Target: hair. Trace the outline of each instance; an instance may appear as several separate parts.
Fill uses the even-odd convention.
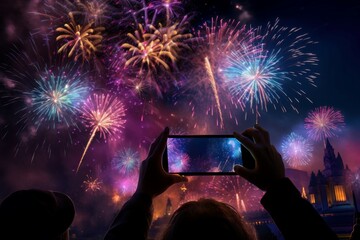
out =
[[[160,238],[161,240],[200,239],[242,240],[240,239],[255,240],[256,236],[255,229],[249,224],[244,221],[235,208],[228,204],[211,199],[202,198],[196,201],[191,201],[184,204],[175,211]]]

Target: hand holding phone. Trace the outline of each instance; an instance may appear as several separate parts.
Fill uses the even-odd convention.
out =
[[[248,160],[243,159],[243,153],[247,153],[247,150],[243,148],[241,143],[232,135],[169,135],[166,150],[164,156],[163,166],[165,170],[170,173],[175,173],[183,175],[234,175],[236,174],[233,169],[235,165],[241,165]],[[246,157],[251,156],[251,154],[247,154]]]

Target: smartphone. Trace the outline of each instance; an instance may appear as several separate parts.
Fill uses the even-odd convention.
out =
[[[163,166],[165,170],[170,173],[175,173],[183,175],[236,175],[233,169],[234,165],[243,165],[243,155],[244,151],[247,151],[237,139],[232,135],[168,135],[167,145],[163,160]]]

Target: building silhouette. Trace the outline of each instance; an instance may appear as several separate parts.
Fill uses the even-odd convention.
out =
[[[352,173],[348,167],[349,166],[344,166],[343,160],[339,152],[336,156],[334,149],[327,138],[325,145],[323,160],[324,166],[324,170],[318,170],[317,173],[312,172],[310,178],[308,192],[308,200],[322,216],[326,222],[330,225],[340,238],[346,239],[352,228],[354,216],[354,204],[352,196],[352,183],[351,185]]]

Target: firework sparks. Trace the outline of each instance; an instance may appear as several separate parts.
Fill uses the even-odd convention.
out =
[[[83,183],[85,187],[85,192],[91,191],[94,192],[101,190],[102,182],[103,181],[101,181],[97,178],[93,179],[93,178],[87,175],[86,174],[87,179],[83,181]]]
[[[151,39],[159,39],[165,51],[166,51],[170,54],[165,55],[169,59],[170,59],[174,64],[177,59],[181,50],[185,48],[189,48],[189,46],[183,41],[192,37],[192,34],[188,33],[183,33],[184,31],[184,26],[187,22],[187,18],[185,17],[180,23],[176,23],[172,25],[164,27],[160,23],[158,28],[153,27],[155,26],[150,26],[150,29],[153,31]]]
[[[53,125],[63,122],[68,126],[74,124],[74,118],[79,111],[80,102],[89,94],[90,89],[87,84],[83,80],[81,74],[68,75],[68,73],[60,69],[55,73],[50,70],[45,70],[45,73],[41,75],[39,80],[36,82],[37,86],[25,95],[29,95],[31,100],[31,111],[36,117],[35,123],[40,126],[42,122],[49,121],[53,122]]]
[[[128,33],[127,35],[131,40],[131,42],[127,42],[121,45],[123,49],[126,49],[127,53],[125,57],[126,58],[125,67],[132,65],[131,66],[139,69],[138,74],[143,75],[145,71],[144,81],[148,82],[144,85],[152,86],[156,89],[158,93],[162,92],[161,86],[168,83],[161,82],[155,73],[159,70],[171,74],[172,69],[170,64],[170,62],[175,69],[176,62],[179,56],[181,50],[189,46],[183,40],[190,38],[192,34],[182,34],[185,19],[181,23],[172,25],[168,27],[164,27],[160,24],[158,29],[152,25],[149,26],[149,30],[145,30],[141,24],[138,25],[138,29],[134,33]]]
[[[192,81],[189,81],[189,85],[188,87],[190,92],[195,90],[197,96],[202,93],[206,93],[206,98],[213,98],[206,101],[202,98],[202,102],[211,102],[211,106],[207,109],[207,114],[210,112],[212,114],[217,111],[219,117],[217,123],[220,127],[224,127],[224,110],[228,108],[230,118],[232,118],[231,108],[226,105],[233,106],[237,109],[238,107],[238,102],[229,101],[229,95],[227,89],[224,88],[224,78],[223,69],[226,67],[225,62],[226,56],[240,47],[244,47],[250,51],[254,48],[252,44],[253,40],[251,31],[247,30],[244,25],[237,21],[231,20],[227,21],[216,18],[212,18],[210,23],[205,22],[195,34],[194,34],[196,42],[195,49],[196,53],[191,61],[196,65],[196,72],[192,73],[191,76]],[[197,88],[195,87],[201,84],[201,87]],[[197,89],[202,90],[200,91],[196,91]]]
[[[119,151],[116,153],[112,162],[113,167],[121,172],[121,173],[126,174],[132,174],[133,172],[138,170],[140,162],[140,157],[139,153],[134,151],[131,149],[125,149],[121,151]]]
[[[236,51],[231,53],[230,57],[228,59],[230,66],[223,71],[227,78],[226,83],[232,95],[236,97],[238,102],[249,102],[251,110],[252,109],[256,108],[256,116],[258,116],[258,106],[267,110],[267,105],[269,102],[274,104],[278,102],[281,95],[286,95],[285,91],[284,91],[282,82],[287,79],[285,72],[279,71],[277,66],[279,62],[275,55],[267,56],[261,53],[251,54],[244,53],[243,51]]]
[[[189,166],[189,162],[190,158],[189,158],[188,154],[184,153],[184,149],[181,149],[180,145],[181,146],[185,145],[183,144],[184,140],[182,139],[171,138],[169,139],[168,140],[167,148],[168,154],[168,168],[170,172],[178,172],[185,171],[187,170]]]
[[[278,18],[274,24],[268,24],[264,32],[261,27],[254,30],[254,41],[257,51],[250,51],[245,47],[240,48],[232,52],[227,59],[227,65],[223,71],[226,79],[225,84],[233,96],[237,101],[245,103],[256,114],[257,119],[259,115],[259,109],[267,111],[267,105],[271,105],[276,109],[278,105],[284,113],[287,110],[288,105],[297,112],[296,103],[300,102],[299,98],[302,97],[310,101],[303,87],[307,84],[315,87],[315,80],[318,74],[313,71],[318,62],[316,55],[307,50],[310,46],[315,44],[307,34],[301,34],[300,28],[289,28],[280,26]]]
[[[311,160],[313,148],[309,141],[303,137],[293,132],[291,134],[286,137],[281,146],[282,154],[283,158],[287,163],[290,167],[297,167],[309,164]]]
[[[82,109],[82,117],[85,125],[91,129],[90,137],[82,155],[80,161],[78,165],[77,170],[78,171],[82,163],[84,157],[96,133],[99,132],[101,137],[105,138],[109,137],[114,136],[120,133],[126,121],[125,118],[125,109],[123,103],[115,97],[108,94],[94,94],[86,100],[84,105]]]
[[[81,3],[79,0],[78,4],[79,6],[82,11],[81,11],[85,16],[86,21],[91,22],[93,21],[94,23],[98,24],[102,23],[104,18],[107,18],[107,15],[109,15],[110,6],[109,5],[108,0],[93,0],[91,1],[85,1],[85,3]]]
[[[219,96],[217,88],[215,79],[212,71],[210,62],[209,61],[208,57],[205,57],[205,67],[207,71],[210,81],[211,85],[216,101],[216,106],[218,110],[220,118],[220,127],[223,128],[224,126],[223,118],[221,108]]]
[[[102,27],[98,27],[94,28],[92,27],[94,23],[93,21],[84,26],[82,26],[76,22],[74,16],[72,12],[68,14],[70,19],[70,23],[64,24],[64,27],[60,27],[55,30],[59,33],[55,41],[59,41],[64,39],[67,41],[58,49],[58,53],[64,52],[68,52],[68,58],[73,56],[76,62],[80,57],[84,60],[89,60],[92,55],[97,51],[101,45],[100,44],[103,38],[102,34],[100,33],[106,29]]]
[[[151,2],[150,7],[155,11],[155,15],[165,13],[166,15],[166,23],[169,23],[172,18],[177,17],[179,12],[182,11],[182,5],[180,1],[176,0],[158,0]]]
[[[335,137],[341,131],[345,124],[343,115],[340,111],[336,110],[332,107],[324,106],[320,106],[322,107],[317,108],[309,113],[305,120],[305,127],[307,130],[309,137],[316,141],[322,140],[325,142],[326,138]]]
[[[170,69],[169,68],[168,64],[163,60],[161,56],[165,54],[165,55],[170,53],[164,51],[163,45],[160,41],[160,39],[156,39],[152,40],[151,38],[152,34],[144,32],[143,26],[139,23],[139,30],[136,30],[134,34],[130,33],[127,34],[130,39],[136,44],[125,43],[121,46],[126,49],[131,53],[131,57],[126,61],[126,66],[131,64],[135,65],[140,63],[140,69],[142,70],[144,68],[144,64],[149,70],[153,69],[155,70],[158,64],[162,66],[166,69]]]

